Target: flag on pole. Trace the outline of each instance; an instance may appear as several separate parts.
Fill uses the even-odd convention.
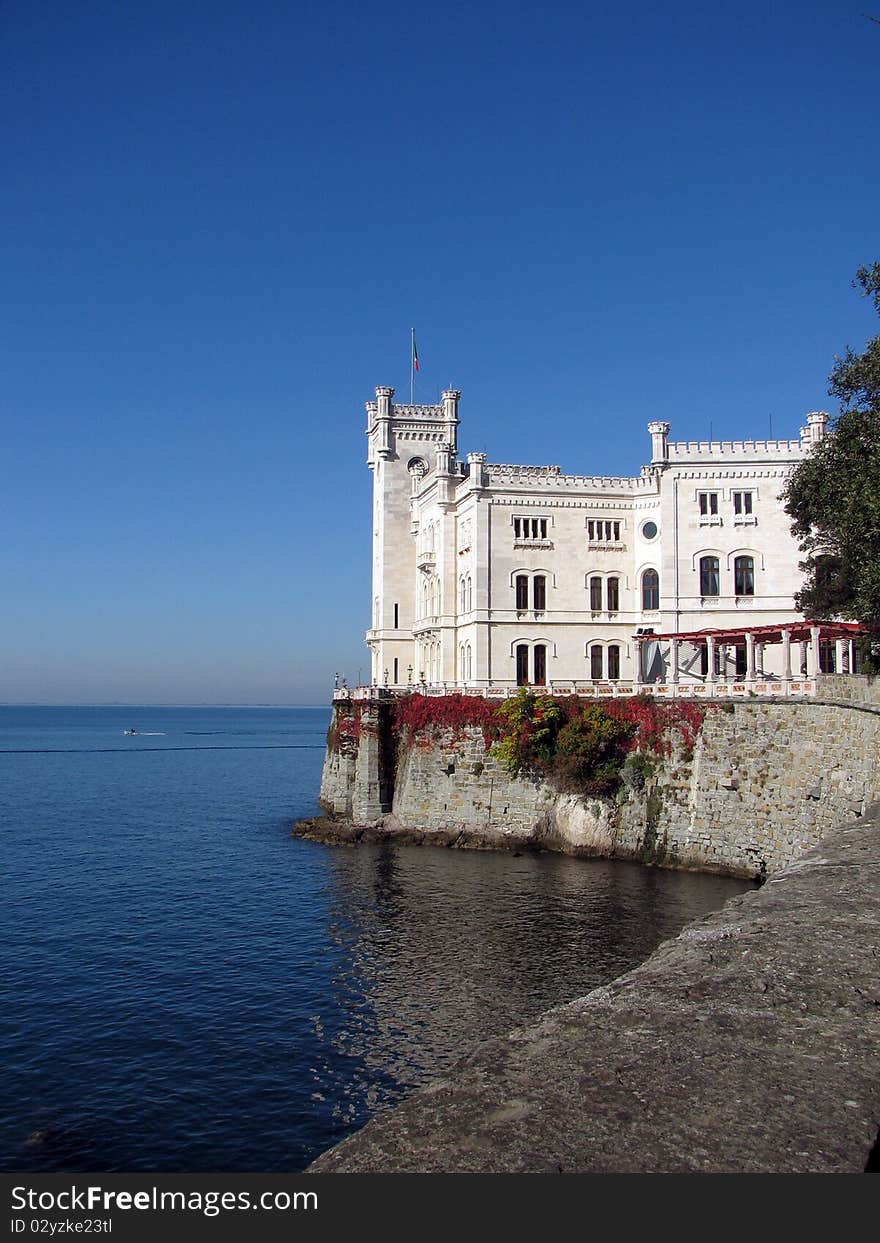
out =
[[[416,343],[413,330],[412,341],[412,366],[414,371],[419,371],[419,363]]]

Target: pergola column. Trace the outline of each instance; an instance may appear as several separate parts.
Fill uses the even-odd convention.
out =
[[[791,637],[790,630],[782,629],[782,653],[783,661],[782,678],[788,682],[791,678],[791,665],[790,661],[791,653]]]
[[[746,659],[746,679],[752,681],[755,679],[755,639],[754,634],[750,632],[745,632]]]
[[[715,662],[715,637],[710,634],[707,638],[707,657],[708,667],[707,672],[708,680],[713,683],[716,681]]]
[[[820,627],[814,626],[810,628],[811,638],[807,650],[807,676],[810,678],[816,678],[819,668],[819,657]]]
[[[854,642],[851,638],[848,642],[848,671],[851,675],[854,671],[855,665],[855,655]]]
[[[763,641],[756,640],[755,645],[755,654],[756,676],[764,677],[764,645]]]
[[[727,646],[723,643],[718,644],[719,660],[719,669],[722,680],[726,680],[727,675],[726,671],[727,657]]]

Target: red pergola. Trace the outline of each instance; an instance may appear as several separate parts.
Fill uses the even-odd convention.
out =
[[[747,634],[764,643],[783,642],[783,632],[787,633],[791,642],[811,642],[813,630],[818,629],[821,639],[850,639],[867,632],[867,627],[860,623],[822,620],[804,620],[789,623],[729,628],[710,628],[698,631],[635,634],[634,638],[638,642],[669,640],[697,643],[703,643],[710,637],[720,644],[734,644],[738,641],[744,642]]]
[[[703,650],[703,675],[710,683],[727,676],[724,665],[726,659],[722,654],[721,667],[716,664],[719,650],[723,653],[732,649],[737,653],[737,678],[753,681],[766,678],[763,656],[766,646],[782,644],[782,672],[770,676],[791,680],[791,644],[801,645],[800,674],[812,678],[825,667],[827,671],[853,671],[855,652],[840,650],[839,657],[826,655],[828,644],[851,644],[851,640],[868,630],[862,623],[806,619],[765,625],[708,628],[703,630],[660,633],[641,633],[633,636],[638,644],[669,642],[669,673],[664,669],[656,676],[678,683],[680,670],[680,649],[683,644]]]

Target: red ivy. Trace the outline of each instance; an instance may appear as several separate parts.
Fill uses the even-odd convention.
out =
[[[602,706],[609,716],[633,723],[637,729],[629,745],[630,750],[635,748],[658,755],[669,755],[672,748],[670,734],[673,730],[678,732],[687,751],[692,751],[708,709],[720,705],[686,700],[662,701],[649,696],[639,696],[634,698],[603,701]]]
[[[485,745],[487,749],[497,736],[498,731],[494,705],[481,696],[468,696],[460,694],[452,694],[441,696],[430,696],[415,693],[395,699],[393,706],[394,723],[398,731],[405,731],[410,739],[422,746],[431,746],[431,740],[424,735],[441,730],[452,731],[452,742],[459,742],[466,728],[476,726],[482,728]]]
[[[482,697],[457,694],[430,696],[414,693],[394,700],[393,719],[397,732],[404,732],[411,742],[424,748],[432,747],[435,733],[442,730],[451,731],[453,742],[459,742],[467,727],[481,727],[486,749],[505,729],[498,716],[497,704]],[[625,745],[627,750],[638,749],[658,755],[669,755],[672,748],[670,732],[677,731],[687,752],[693,749],[707,711],[721,705],[684,700],[662,701],[648,695],[604,700],[597,705],[612,718],[632,723],[635,727],[632,737]],[[561,712],[560,727],[580,714],[587,705],[597,704],[597,700],[574,697],[556,700]],[[526,743],[533,729],[532,722],[524,721],[519,728]],[[347,728],[346,737],[360,737],[359,715],[354,725]],[[539,720],[539,708],[534,715]]]
[[[327,734],[327,749],[332,752],[341,750],[348,744],[356,747],[361,737],[362,731],[361,719],[362,709],[361,705],[357,703],[352,703],[343,708],[337,708]]]

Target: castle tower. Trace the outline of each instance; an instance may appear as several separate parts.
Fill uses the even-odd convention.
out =
[[[404,685],[419,678],[413,635],[417,594],[427,582],[432,607],[439,617],[443,610],[443,581],[437,569],[443,564],[442,531],[432,526],[428,532],[419,530],[418,494],[423,485],[434,478],[439,459],[444,472],[454,473],[458,420],[458,391],[445,392],[439,405],[394,405],[394,388],[377,387],[375,402],[367,402],[368,465],[373,473],[371,625],[366,637],[371,653],[371,681],[376,685]]]

